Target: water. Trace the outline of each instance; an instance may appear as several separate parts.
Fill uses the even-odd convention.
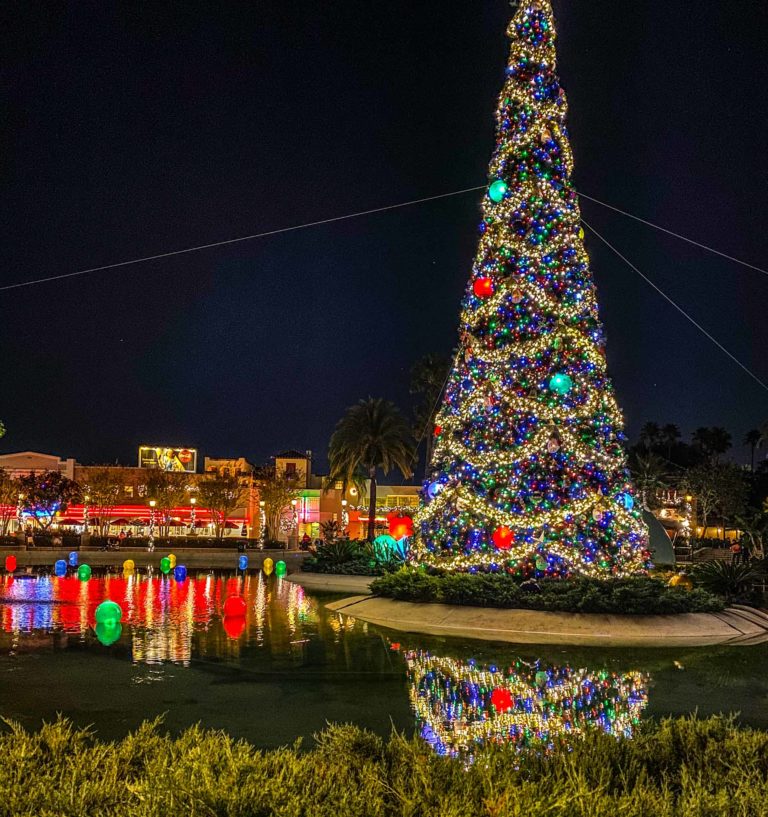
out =
[[[471,756],[478,743],[503,741],[546,747],[554,736],[575,734],[592,727],[629,737],[641,719],[669,714],[738,712],[741,721],[768,730],[768,645],[660,650],[513,646],[396,633],[326,611],[324,604],[336,597],[311,594],[291,583],[252,572],[245,577],[198,574],[181,584],[160,575],[102,576],[83,583],[74,577],[1,577],[0,582],[0,714],[32,729],[62,713],[79,725],[91,725],[103,739],[118,739],[146,719],[163,716],[165,728],[175,733],[196,722],[267,747],[289,744],[321,730],[327,722],[352,722],[387,736],[393,727],[420,734],[441,754]],[[118,602],[124,610],[122,629],[94,632],[94,610],[105,597]],[[240,592],[248,602],[245,620],[222,618],[223,599]]]

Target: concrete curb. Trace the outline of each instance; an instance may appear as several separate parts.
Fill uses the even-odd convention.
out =
[[[331,574],[323,574],[303,573],[299,572],[286,577],[288,581],[298,584],[308,590],[319,592],[340,593],[353,593],[357,595],[371,595],[370,585],[375,577]]]
[[[754,644],[768,641],[768,616],[761,612],[730,608],[719,614],[698,613],[666,616],[641,616],[594,614],[571,614],[405,602],[370,596],[358,595],[325,605],[330,611],[354,617],[379,626],[407,632],[512,643],[658,647],[671,646],[700,646],[720,644]]]

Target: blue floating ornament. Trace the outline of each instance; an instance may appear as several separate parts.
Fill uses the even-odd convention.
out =
[[[186,580],[187,576],[187,570],[186,566],[182,565],[177,565],[174,569],[174,578],[177,583],[182,583]]]
[[[570,376],[562,373],[557,373],[549,380],[549,389],[559,395],[566,395],[571,389],[573,385],[573,382]]]
[[[238,570],[245,571],[248,567],[248,556],[244,554],[239,556],[238,563]]]
[[[75,551],[70,552],[68,557],[69,565],[74,568],[78,566],[78,553],[79,552]]]
[[[508,190],[508,186],[505,181],[501,179],[498,179],[490,185],[488,192],[489,198],[496,203],[502,202]]]
[[[67,562],[62,559],[55,561],[54,572],[57,577],[62,577],[66,576],[67,570]]]

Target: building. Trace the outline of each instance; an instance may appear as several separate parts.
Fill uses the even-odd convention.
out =
[[[27,475],[32,472],[56,471],[73,480],[76,464],[75,458],[62,459],[55,455],[29,451],[0,455],[0,467],[13,477]]]

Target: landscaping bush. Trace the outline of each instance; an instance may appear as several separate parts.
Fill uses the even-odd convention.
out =
[[[408,567],[375,580],[370,587],[375,594],[401,600],[487,607],[512,608],[559,612],[634,614],[673,614],[695,612],[717,612],[724,609],[724,602],[704,589],[687,590],[669,586],[662,580],[643,577],[604,580],[587,578],[559,579],[543,579],[531,584],[521,583],[520,579],[505,574],[485,573],[472,574],[464,573],[429,574],[416,568]]]
[[[106,817],[166,817],[170,815],[193,815],[345,817],[390,817],[426,815],[457,817],[545,815],[549,817],[764,817],[768,800],[768,733],[735,726],[730,720],[681,718],[640,724],[632,740],[612,737],[601,730],[553,739],[551,750],[524,750],[525,762],[510,744],[475,748],[475,763],[467,764],[434,754],[423,741],[394,734],[388,741],[354,726],[331,726],[316,737],[316,745],[305,752],[299,745],[264,752],[224,734],[195,727],[174,738],[159,733],[156,724],[147,724],[117,743],[105,743],[61,720],[32,734],[11,723],[0,737],[0,786],[2,815],[95,815]]]
[[[727,601],[740,601],[749,604],[753,599],[753,586],[765,576],[766,571],[765,562],[737,563],[714,560],[697,565],[692,572],[692,577],[695,582],[711,592],[724,597]]]
[[[402,556],[392,551],[386,552],[366,541],[335,539],[319,544],[313,556],[307,557],[302,566],[302,570],[310,572],[332,574],[378,576],[397,570],[403,565],[404,560]]]

